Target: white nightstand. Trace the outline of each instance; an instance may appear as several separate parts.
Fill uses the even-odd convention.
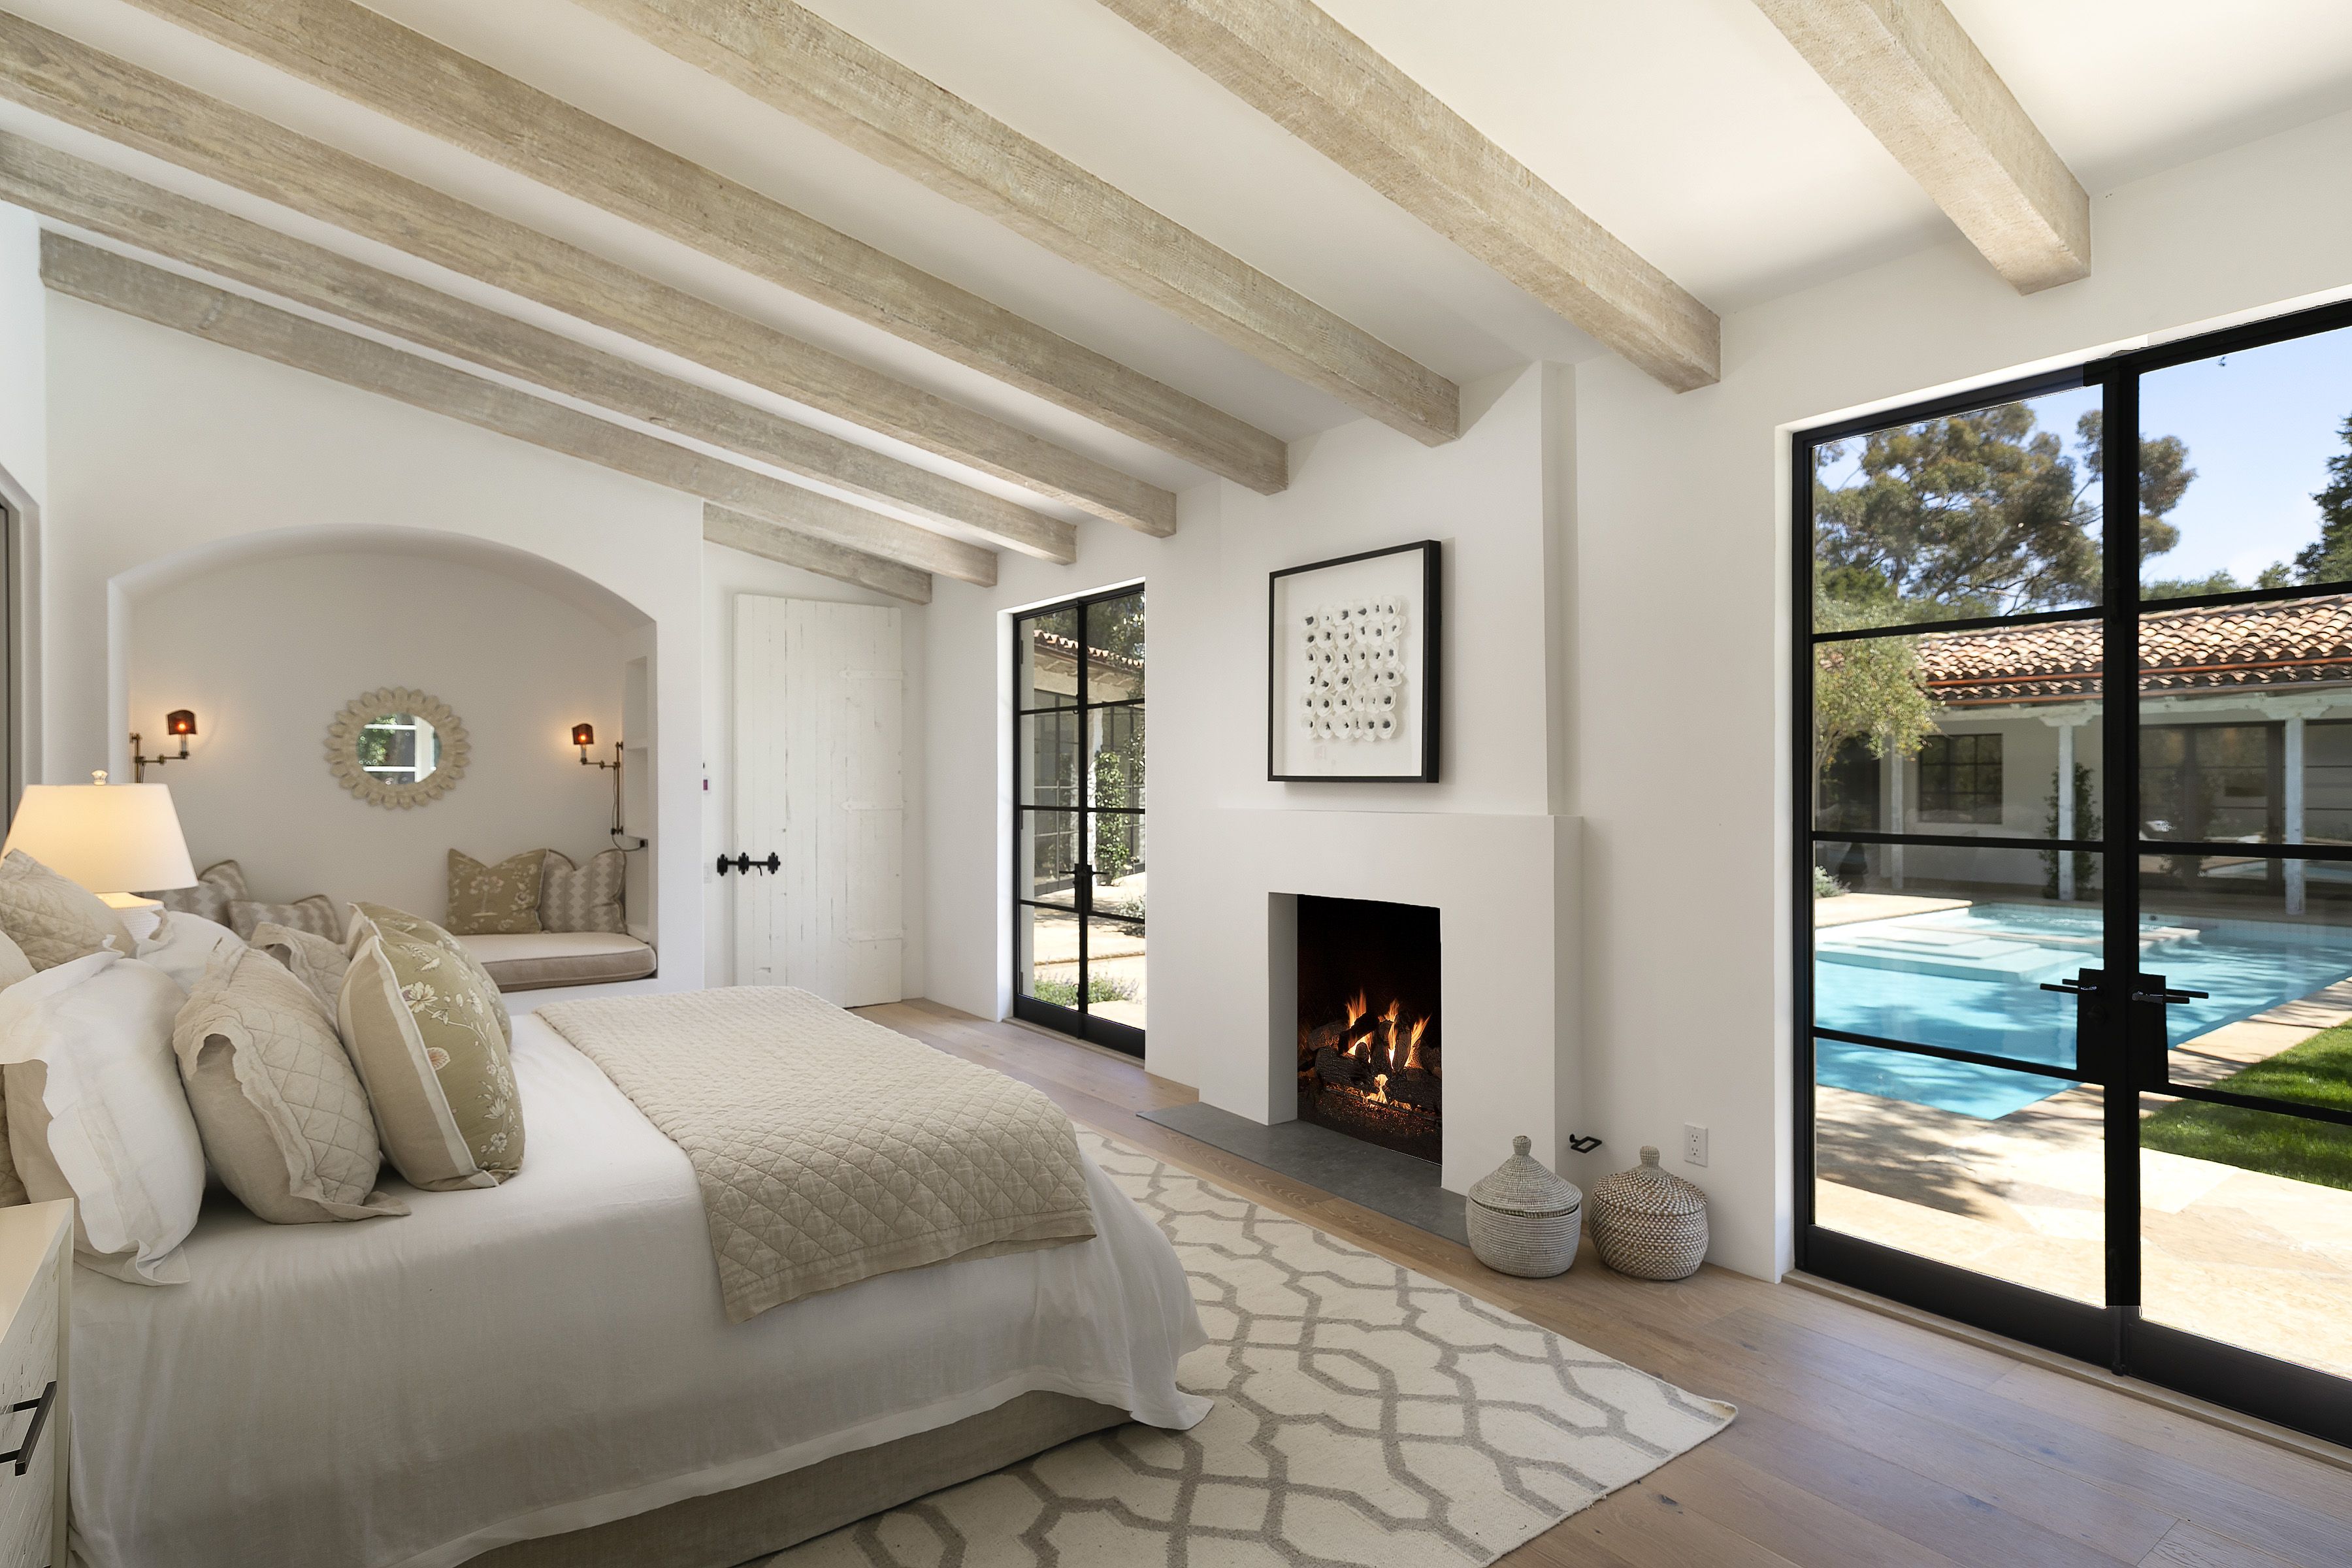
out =
[[[63,1568],[67,1562],[67,1483],[68,1412],[65,1385],[73,1232],[71,1203],[57,1201],[0,1208],[0,1568]]]

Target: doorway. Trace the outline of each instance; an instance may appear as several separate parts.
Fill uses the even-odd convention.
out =
[[[2352,310],[2336,306],[1797,437],[1794,590],[1811,616],[1795,660],[1799,886],[1799,1265],[1810,1271],[2330,1438],[2352,1443]]]
[[[1147,656],[1144,591],[1130,586],[1031,611],[1013,619],[1013,1016],[1140,1058],[1144,1051],[1148,991]]]

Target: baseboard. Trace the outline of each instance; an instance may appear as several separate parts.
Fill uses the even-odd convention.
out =
[[[1824,1296],[2089,1384],[2295,1453],[2343,1470],[2352,1471],[2352,1449],[2141,1380],[2119,1375],[2105,1369],[1804,1272],[1793,1270],[1783,1276],[1783,1283]]]

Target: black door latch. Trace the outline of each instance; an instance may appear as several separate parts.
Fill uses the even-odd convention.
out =
[[[731,869],[739,873],[747,875],[754,869],[762,869],[772,874],[781,870],[781,859],[778,852],[772,851],[764,860],[755,860],[746,853],[740,853],[731,858],[722,854],[717,858],[716,866],[719,874],[723,877]]]

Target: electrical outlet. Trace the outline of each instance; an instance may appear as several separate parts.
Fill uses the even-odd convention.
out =
[[[1703,1126],[1685,1123],[1684,1162],[1687,1164],[1705,1167],[1708,1161],[1708,1130]]]

